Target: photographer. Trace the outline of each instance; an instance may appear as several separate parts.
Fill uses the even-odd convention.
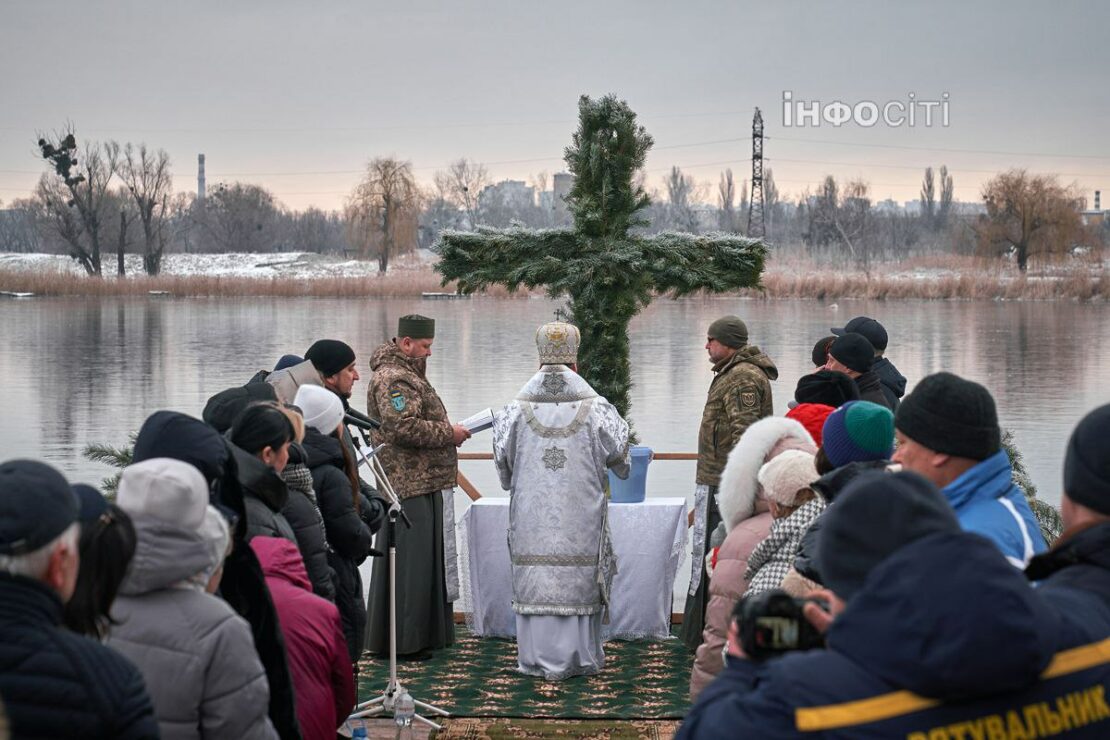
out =
[[[911,738],[1037,736],[1067,732],[1080,736],[1104,736],[1110,726],[1110,710],[1104,694],[1110,671],[1101,644],[1087,645],[1107,637],[1057,615],[1021,577],[989,541],[961,530],[954,513],[936,487],[913,473],[865,473],[845,488],[836,506],[829,508],[819,544],[828,590],[811,593],[817,601],[798,602],[776,591],[739,603],[731,626],[725,671],[705,691],[684,722],[678,738],[792,737],[804,732],[830,737],[899,736]],[[824,632],[827,648],[799,652],[813,646]],[[1052,661],[1058,652],[1072,647],[1063,658]]]

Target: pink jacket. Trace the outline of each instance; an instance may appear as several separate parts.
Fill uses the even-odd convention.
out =
[[[695,699],[723,668],[722,649],[725,645],[732,609],[749,585],[744,577],[751,552],[768,536],[772,520],[760,490],[757,475],[762,464],[789,449],[797,449],[815,454],[816,446],[806,429],[796,420],[779,417],[766,417],[748,427],[730,453],[719,486],[718,503],[727,534],[718,552],[716,567],[710,580],[703,641],[697,650],[690,682],[691,701]]]
[[[297,545],[285,539],[257,536],[249,542],[262,567],[278,616],[285,642],[288,662],[296,697],[296,711],[304,740],[334,740],[337,728],[346,720],[355,703],[355,690],[352,668],[338,610],[334,604],[314,594]]]
[[[764,512],[742,521],[731,530],[719,549],[716,566],[709,584],[709,593],[702,644],[698,647],[690,681],[691,702],[695,701],[698,695],[716,676],[723,669],[722,650],[726,642],[731,612],[736,602],[746,590],[748,584],[744,577],[750,554],[769,533],[772,520],[770,512]]]

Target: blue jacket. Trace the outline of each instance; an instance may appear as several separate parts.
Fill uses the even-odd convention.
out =
[[[159,737],[159,730],[142,676],[134,665],[115,651],[86,637],[69,632],[62,625],[63,606],[56,593],[36,580],[0,573],[0,696],[13,738],[119,738],[137,740]]]
[[[1012,564],[1023,569],[1033,555],[1043,552],[1047,549],[1036,520],[1021,490],[1014,484],[1012,471],[1006,451],[1001,451],[975,465],[941,490],[955,511],[962,527],[966,531],[977,533],[993,541]],[[1024,524],[1024,530],[1018,523],[1018,516]]]
[[[877,568],[827,632],[827,649],[792,654],[760,664],[730,657],[724,671],[703,693],[681,727],[678,738],[899,737],[921,740],[933,737],[1043,736],[1066,727],[1078,736],[1105,737],[1110,733],[1110,707],[1105,689],[1110,682],[1110,643],[1105,632],[1063,620],[987,540],[966,533],[942,533],[923,538],[902,548]]]

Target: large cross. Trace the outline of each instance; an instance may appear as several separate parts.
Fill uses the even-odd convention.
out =
[[[630,387],[628,324],[655,296],[668,293],[676,297],[700,291],[712,293],[758,286],[767,249],[760,240],[725,234],[700,235],[671,232],[648,235],[639,232],[648,223],[639,214],[650,202],[637,178],[653,141],[624,102],[610,95],[596,101],[582,95],[579,102],[580,126],[564,156],[575,182],[566,200],[574,219],[574,228],[532,230],[520,226],[506,229],[479,228],[476,232],[443,231],[435,248],[441,256],[437,266],[445,282],[455,279],[461,292],[470,293],[497,284],[511,289],[543,287],[551,297],[568,299],[572,319],[582,334],[578,365],[580,374],[627,419]],[[700,329],[691,328],[691,341],[700,341]]]

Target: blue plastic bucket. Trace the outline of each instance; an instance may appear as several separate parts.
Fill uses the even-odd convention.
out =
[[[646,478],[652,453],[651,448],[644,446],[633,446],[630,451],[631,461],[631,470],[627,479],[623,480],[617,477],[613,472],[609,470],[610,500],[615,503],[638,503],[644,501],[646,493]]]

